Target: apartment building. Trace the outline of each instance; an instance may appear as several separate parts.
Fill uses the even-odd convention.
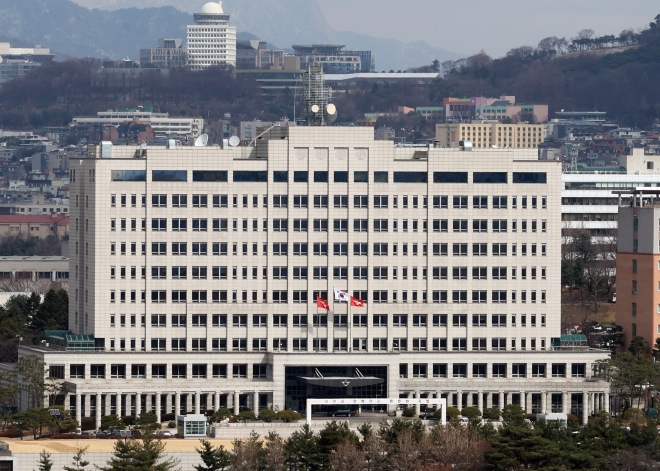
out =
[[[230,15],[225,13],[222,7],[222,2],[207,2],[198,13],[193,13],[195,24],[187,26],[187,41],[188,67],[192,70],[202,70],[212,66],[216,66],[224,64],[235,67],[237,54],[236,37],[236,27],[229,24]]]
[[[489,148],[493,146],[505,148],[536,149],[545,140],[545,127],[541,124],[518,123],[514,124],[503,124],[498,121],[480,120],[474,120],[469,123],[441,123],[436,125],[436,138],[438,145],[452,148],[459,147],[460,141],[467,140],[472,142],[474,148]]]
[[[607,352],[567,346],[560,332],[561,163],[536,160],[536,149],[477,149],[468,153],[459,148],[397,147],[390,141],[376,141],[371,128],[285,127],[272,129],[252,146],[151,148],[143,159],[135,146],[90,147],[89,157],[71,164],[70,329],[49,343],[59,348],[21,347],[20,355],[37,354],[48,364],[50,374],[65,379],[68,393],[59,399],[77,416],[133,415],[149,409],[161,414],[231,407],[305,409],[307,398],[446,397],[449,404],[482,408],[517,403],[530,412],[571,412],[583,416],[609,407],[609,384],[593,376],[593,367]],[[333,300],[336,288],[365,303],[363,308]],[[329,311],[318,305],[318,298],[328,301]]]

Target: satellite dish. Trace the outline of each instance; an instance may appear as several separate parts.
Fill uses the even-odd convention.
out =
[[[232,136],[229,140],[229,144],[231,147],[235,147],[239,145],[240,143],[240,138],[237,136]]]
[[[326,115],[327,113],[326,121],[328,124],[334,122],[337,118],[338,116],[336,106],[331,103],[326,106]]]
[[[196,140],[194,146],[197,147],[203,147],[207,145],[208,143],[208,134],[204,133],[199,136]]]
[[[314,113],[318,113],[320,111],[320,107],[318,105],[314,104],[313,106],[312,104],[311,111]]]

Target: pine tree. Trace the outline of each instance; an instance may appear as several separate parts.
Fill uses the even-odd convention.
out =
[[[46,452],[44,448],[40,454],[39,465],[38,471],[51,471],[51,470],[53,466],[53,462],[51,459],[51,454],[47,452]]]
[[[286,460],[290,469],[294,469],[300,471],[316,471],[322,469],[323,465],[323,457],[319,445],[318,436],[315,435],[307,423],[301,429],[294,432],[287,441],[285,446]]]
[[[114,445],[113,457],[110,460],[105,467],[100,468],[101,471],[131,471],[135,470],[134,463],[135,465],[134,450],[132,445],[132,441],[117,440]]]
[[[141,441],[136,441],[133,443],[134,461],[132,469],[136,471],[172,471],[178,468],[179,460],[172,458],[167,459],[163,461],[165,444],[159,439],[154,438],[153,435],[145,435]]]
[[[63,469],[65,471],[85,471],[86,466],[90,465],[90,462],[84,460],[84,455],[86,451],[89,447],[87,446],[83,447],[79,446],[76,453],[73,458],[72,462],[73,466],[64,466]]]
[[[201,459],[204,464],[202,465],[195,465],[194,467],[196,471],[224,471],[230,465],[230,455],[221,444],[215,449],[210,442],[206,440],[201,440],[201,448],[196,450],[199,454]]]

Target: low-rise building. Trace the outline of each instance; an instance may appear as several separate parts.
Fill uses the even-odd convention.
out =
[[[103,112],[97,112],[97,117],[74,117],[72,123],[75,126],[89,127],[102,126],[112,126],[116,127],[135,120],[148,121],[156,137],[163,137],[168,135],[183,136],[188,135],[194,138],[198,137],[203,131],[204,125],[204,119],[198,118],[170,117],[168,113],[155,112],[147,110],[129,109],[122,110],[110,110]]]
[[[177,68],[185,68],[187,65],[187,50],[182,47],[182,39],[174,38],[162,38],[158,40],[159,44],[158,48],[140,49],[140,67],[151,67],[168,69]]]
[[[48,48],[43,48],[38,45],[33,48],[17,48],[11,47],[10,43],[0,42],[0,88],[5,83],[14,78],[25,75],[30,71],[40,66],[45,62],[53,61],[54,56]]]
[[[490,120],[474,120],[467,123],[441,123],[436,125],[436,140],[439,146],[452,148],[459,147],[461,141],[471,141],[474,148],[489,148],[494,146],[500,148],[521,148],[536,149],[545,140],[545,127],[541,124],[518,123],[514,124],[504,124],[498,121]]]
[[[11,215],[0,215],[0,237],[7,236],[17,236],[19,235],[45,238],[52,235],[61,238],[69,234],[69,216],[56,214],[50,215],[21,215],[13,214]]]

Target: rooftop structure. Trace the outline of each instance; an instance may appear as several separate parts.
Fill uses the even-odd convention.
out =
[[[174,38],[160,38],[158,48],[140,49],[140,66],[143,67],[147,66],[151,67],[168,69],[173,68],[185,68],[187,65],[187,50],[182,47],[182,39]]]

